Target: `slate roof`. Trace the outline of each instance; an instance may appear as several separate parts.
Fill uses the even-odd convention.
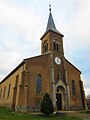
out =
[[[48,20],[46,30],[44,34],[41,38],[41,39],[50,31],[52,31],[62,36],[63,37],[65,35],[63,35],[57,30],[52,16],[51,9],[50,10],[49,16]]]
[[[46,32],[49,30],[51,30],[60,34],[60,33],[56,28],[54,21],[52,16],[51,11],[50,12],[47,25]]]

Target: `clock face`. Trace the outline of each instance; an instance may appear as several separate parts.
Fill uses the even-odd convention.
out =
[[[55,57],[55,63],[57,64],[61,64],[61,61],[59,57]]]

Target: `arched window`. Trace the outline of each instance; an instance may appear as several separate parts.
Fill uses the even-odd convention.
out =
[[[53,45],[54,50],[56,50],[56,44],[54,40]]]
[[[48,50],[48,44],[49,43],[45,42],[44,47],[44,52],[47,52]]]
[[[9,82],[8,91],[8,96],[6,97],[9,97],[10,93],[11,84]]]
[[[76,96],[76,91],[75,82],[76,81],[72,80],[72,95],[75,96]]]
[[[53,48],[55,51],[59,51],[59,42],[56,40],[54,40],[53,43]]]
[[[39,73],[36,77],[36,94],[40,94],[42,91],[42,77]]]
[[[57,42],[57,45],[56,50],[59,51],[59,44]]]
[[[6,87],[7,86],[4,87],[3,98],[5,97]]]

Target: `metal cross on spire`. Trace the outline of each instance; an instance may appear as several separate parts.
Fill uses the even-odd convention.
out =
[[[51,3],[49,3],[49,9],[51,13]]]

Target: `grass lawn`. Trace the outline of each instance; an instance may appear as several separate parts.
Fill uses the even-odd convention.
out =
[[[18,113],[14,112],[7,108],[0,107],[0,120],[84,120],[77,117],[64,116],[62,117],[55,115],[51,115],[48,117],[43,116],[45,115],[39,114],[26,114]]]

